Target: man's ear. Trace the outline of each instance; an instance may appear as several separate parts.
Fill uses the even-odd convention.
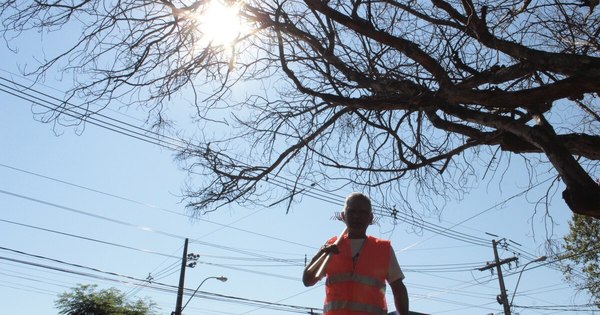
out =
[[[374,216],[372,212],[370,213],[369,224],[373,224],[374,218]]]
[[[340,214],[341,220],[344,222],[346,222],[345,210],[344,212],[343,210]]]

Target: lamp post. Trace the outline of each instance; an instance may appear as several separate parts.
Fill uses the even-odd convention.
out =
[[[512,306],[513,305],[513,301],[515,297],[520,280],[523,273],[523,272],[528,265],[532,263],[545,261],[547,258],[546,256],[542,256],[526,263],[523,267],[519,274],[519,276],[514,290],[513,295],[509,304],[509,306]]]
[[[184,305],[179,312],[179,314],[181,314],[185,308],[195,295],[203,284],[203,283],[209,279],[216,279],[223,282],[225,282],[229,279],[227,277],[221,276],[217,277],[213,276],[212,277],[208,277],[203,280],[193,293],[188,300]]]

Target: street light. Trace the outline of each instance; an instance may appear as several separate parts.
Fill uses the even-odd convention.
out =
[[[181,309],[180,311],[180,315],[191,300],[203,284],[203,283],[209,279],[216,279],[220,281],[225,282],[229,279],[228,278],[223,276],[218,277],[212,276],[213,277],[208,277],[203,280],[193,293],[188,300]]]
[[[528,265],[532,263],[545,261],[547,258],[547,256],[541,256],[539,257],[526,263],[523,267],[519,274],[519,276],[514,290],[513,295],[509,304],[509,306],[512,306],[513,305],[513,301],[515,297],[520,280],[523,273],[523,272]]]

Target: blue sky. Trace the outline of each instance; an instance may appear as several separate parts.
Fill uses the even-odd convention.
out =
[[[306,313],[307,308],[321,308],[324,292],[322,284],[307,289],[300,281],[305,257],[309,258],[325,240],[341,231],[343,224],[330,218],[342,208],[343,198],[350,191],[340,191],[320,199],[305,196],[294,205],[288,215],[283,207],[228,207],[195,219],[189,217],[180,196],[186,177],[173,160],[173,151],[87,123],[84,128],[55,126],[34,120],[31,103],[1,91],[0,120],[0,232],[0,294],[4,314],[56,314],[53,303],[57,295],[80,283],[95,283],[102,288],[115,287],[133,298],[148,297],[158,304],[160,314],[169,314],[174,309],[180,259],[185,237],[190,239],[189,252],[201,255],[197,266],[186,270],[185,287],[193,290],[207,277],[224,275],[230,279],[226,282],[207,280],[185,310],[185,314],[262,314]],[[405,274],[412,310],[431,314],[499,314],[503,309],[495,300],[499,291],[497,278],[488,271],[477,271],[493,258],[491,239],[510,238],[509,247],[500,249],[501,259],[518,255],[521,266],[542,253],[546,232],[558,237],[565,234],[570,213],[558,195],[552,202],[547,216],[544,209],[534,210],[534,203],[546,185],[529,195],[522,194],[528,179],[516,158],[499,185],[497,179],[474,190],[461,201],[449,203],[440,216],[425,217],[424,227],[382,217],[369,231],[371,235],[391,240]],[[580,306],[588,303],[588,296],[565,284],[555,264],[532,264],[522,275],[514,302],[520,314],[561,314],[569,310],[574,314],[590,314],[589,309]],[[16,56],[3,50],[0,77],[27,84],[27,80],[16,75]],[[134,109],[103,111],[106,116],[140,126],[145,114]],[[506,287],[511,298],[521,269],[513,265],[504,267]],[[35,85],[35,89],[60,97],[64,84],[47,79],[46,85]],[[185,112],[175,113],[175,117],[187,117]],[[149,275],[153,283],[143,282]]]

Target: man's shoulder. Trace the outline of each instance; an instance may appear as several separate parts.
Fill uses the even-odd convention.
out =
[[[391,241],[375,237],[371,236],[368,236],[368,238],[374,243],[383,246],[391,246]]]

